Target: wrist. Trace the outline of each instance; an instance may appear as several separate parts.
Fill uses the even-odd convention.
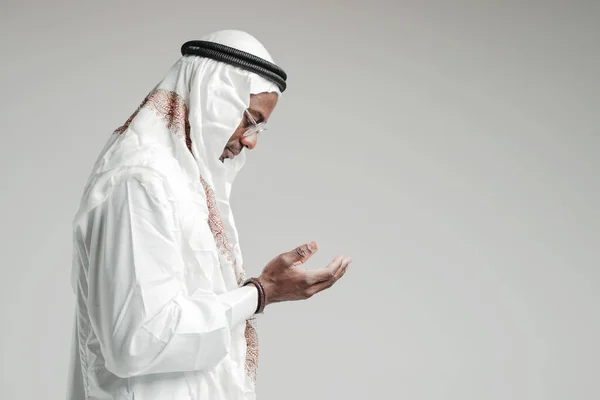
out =
[[[261,285],[265,294],[265,306],[277,301],[274,298],[274,284],[271,282],[261,274],[261,275],[256,278]]]
[[[249,278],[244,282],[242,286],[246,286],[250,285],[254,286],[257,290],[258,294],[258,302],[257,307],[254,314],[259,314],[263,312],[266,305],[266,294],[261,282],[256,278]]]

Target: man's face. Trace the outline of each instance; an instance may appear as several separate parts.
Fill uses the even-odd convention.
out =
[[[257,133],[246,137],[241,136],[254,125],[245,113],[242,120],[227,143],[219,160],[222,162],[227,158],[231,159],[238,155],[245,147],[251,150],[257,145]],[[254,119],[256,123],[267,122],[278,101],[278,95],[274,93],[251,94],[250,102],[248,110]]]

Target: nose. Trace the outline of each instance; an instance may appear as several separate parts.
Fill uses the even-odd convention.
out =
[[[256,134],[252,134],[252,135],[245,137],[241,137],[240,142],[246,147],[250,150],[251,150],[256,146],[257,142],[257,136]]]

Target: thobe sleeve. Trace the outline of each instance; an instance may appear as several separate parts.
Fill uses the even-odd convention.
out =
[[[204,370],[214,367],[226,356],[230,348],[231,329],[253,315],[257,307],[258,293],[254,286],[247,286],[219,295],[210,290],[200,289],[188,295],[184,285],[185,268],[177,235],[176,212],[170,202],[161,200],[167,198],[161,186],[130,179],[118,186],[108,198],[88,214],[85,226],[81,227],[82,235],[88,238],[88,287],[87,306],[92,326],[98,338],[107,369],[119,377],[127,377],[146,374]]]

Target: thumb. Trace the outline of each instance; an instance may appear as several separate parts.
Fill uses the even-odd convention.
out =
[[[302,245],[291,251],[285,254],[286,261],[288,262],[290,266],[301,264],[307,261],[312,255],[318,251],[318,244],[312,241],[308,243],[303,245]]]

